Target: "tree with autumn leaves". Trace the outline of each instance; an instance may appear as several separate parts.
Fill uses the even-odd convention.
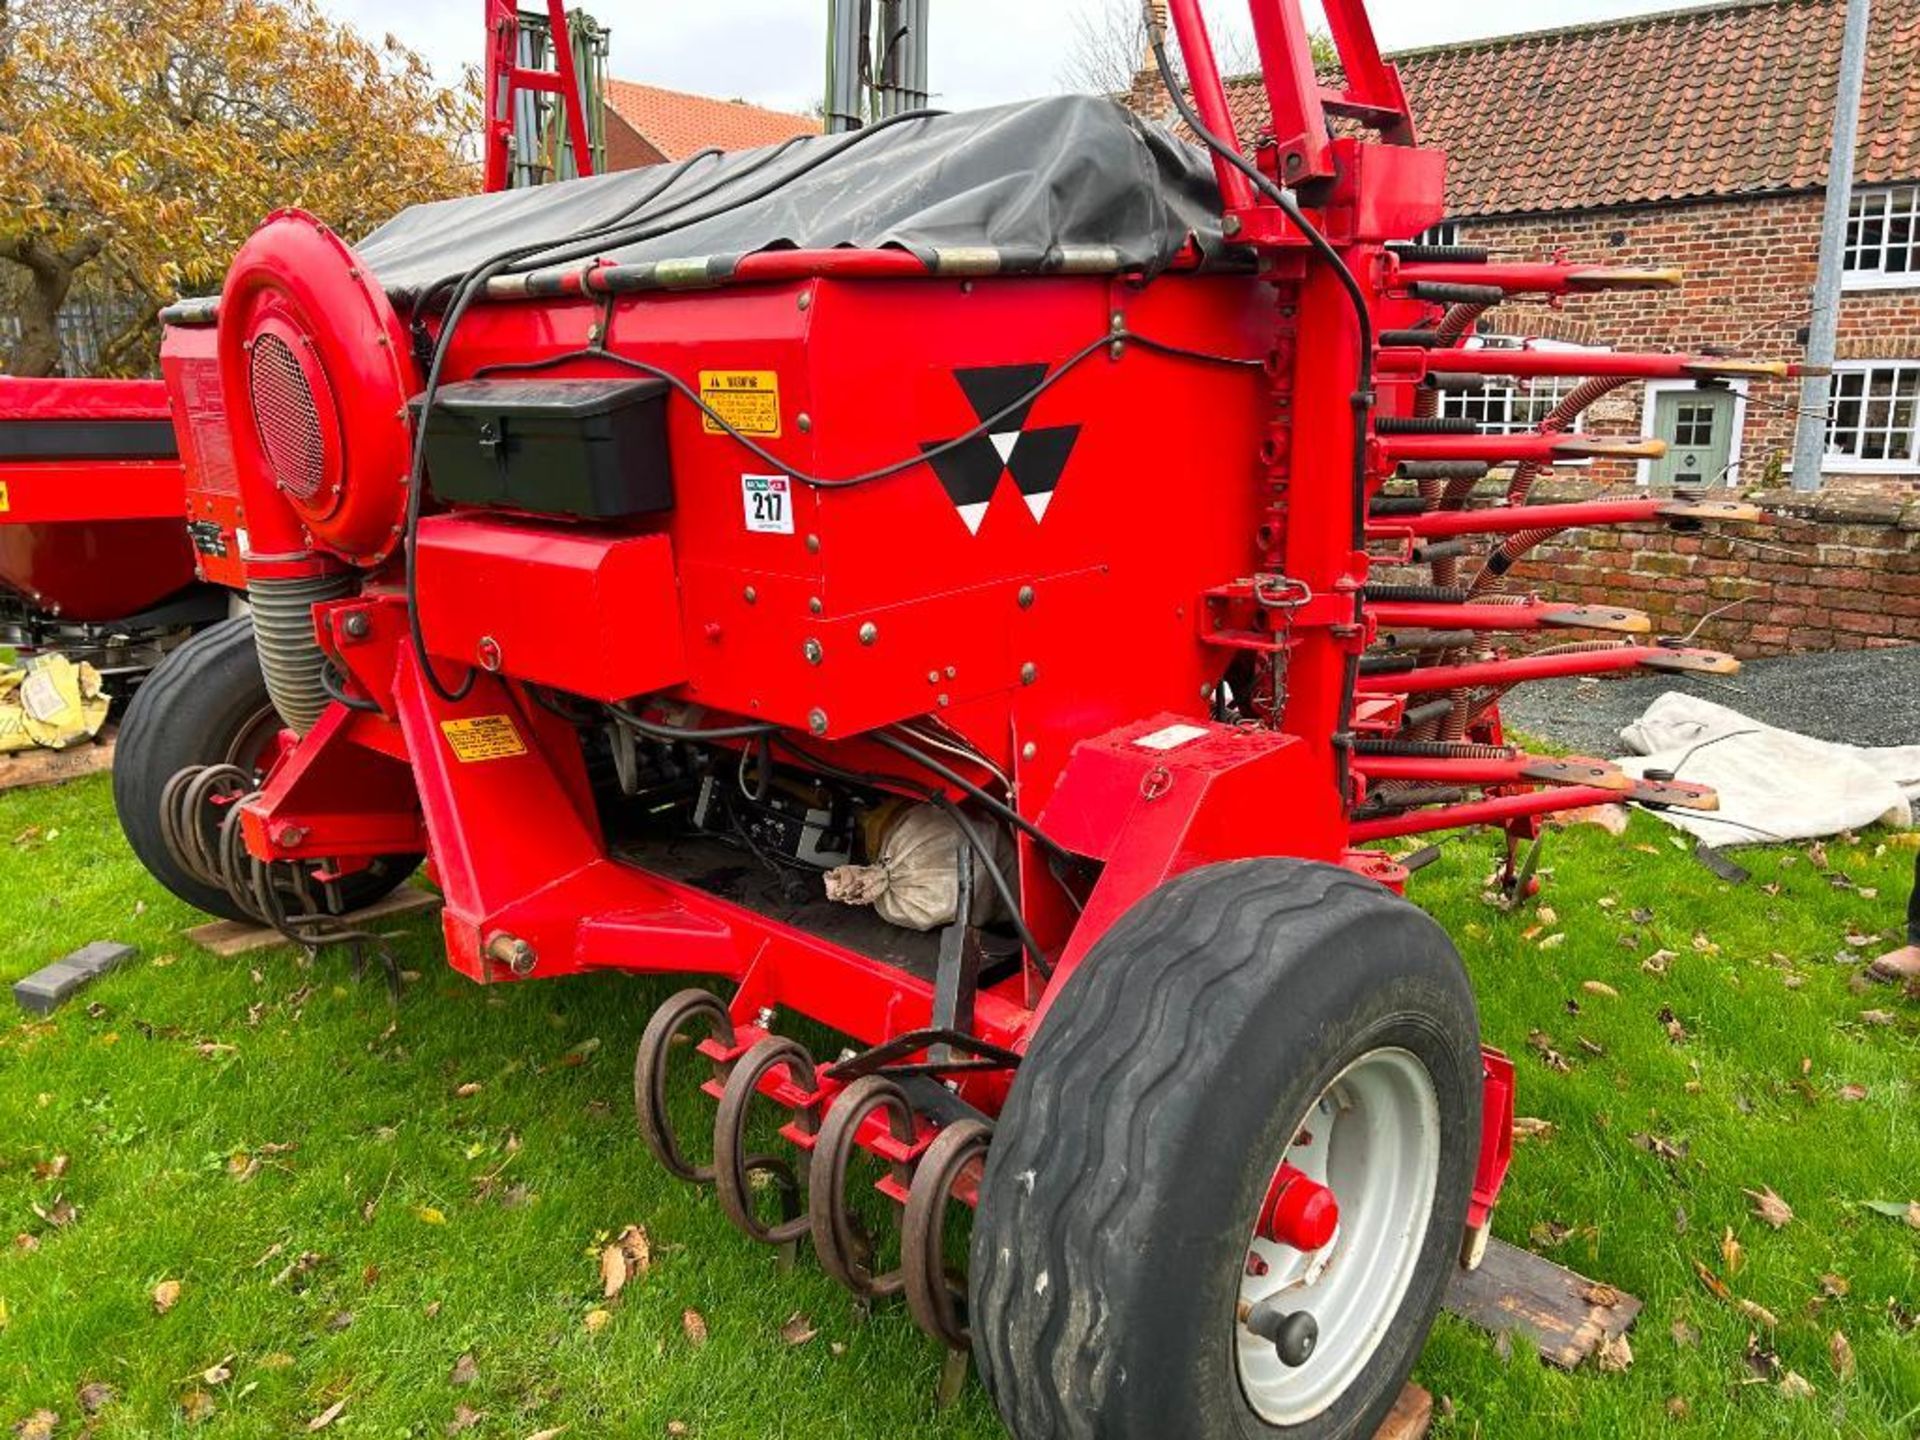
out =
[[[422,59],[389,37],[377,46],[323,16],[310,0],[50,0],[0,0],[0,271],[0,298],[11,294],[20,334],[0,369],[25,376],[55,373],[59,365],[57,316],[75,292],[122,300],[130,322],[106,343],[101,369],[135,373],[153,364],[157,309],[178,297],[216,292],[233,252],[266,214],[284,205],[307,209],[354,238],[405,206],[478,188],[472,153],[479,116],[472,82],[451,88],[437,82]]]

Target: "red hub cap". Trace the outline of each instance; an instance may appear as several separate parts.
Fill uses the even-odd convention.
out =
[[[1332,1191],[1289,1164],[1282,1164],[1276,1173],[1263,1206],[1258,1231],[1260,1238],[1308,1252],[1320,1249],[1332,1239],[1339,1223],[1339,1208]]]

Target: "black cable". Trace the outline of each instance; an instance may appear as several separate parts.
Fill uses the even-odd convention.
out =
[[[384,714],[380,705],[369,697],[357,697],[349,695],[345,690],[342,681],[331,660],[324,660],[318,673],[322,688],[331,700],[351,710],[365,713]]]
[[[1026,409],[1086,360],[1114,343],[1135,343],[1157,353],[1238,368],[1262,368],[1264,361],[1186,349],[1123,330],[1105,332],[1072,354],[1021,395],[955,438],[877,468],[846,477],[822,477],[803,471],[764,448],[706,402],[695,387],[663,367],[591,346],[530,361],[504,361],[480,367],[472,373],[475,379],[508,374],[531,374],[582,361],[603,362],[659,379],[690,402],[729,437],[757,459],[780,470],[796,482],[813,489],[836,490],[870,483],[905,472],[972,443],[1009,417]]]
[[[1053,968],[1028,927],[1018,904],[994,856],[979,835],[957,812],[957,807],[939,790],[900,777],[865,774],[844,769],[818,757],[780,733],[771,738],[775,746],[790,753],[806,765],[830,778],[879,790],[896,789],[918,796],[925,802],[938,805],[955,817],[962,835],[981,862],[1009,910],[1010,918],[1031,961],[1046,979],[1051,979]]]
[[[1046,850],[1062,858],[1078,858],[1012,807],[921,749],[888,731],[873,731],[863,737],[897,753],[963,791],[1007,823],[1020,831]]]
[[[781,727],[767,722],[755,722],[739,725],[707,729],[672,725],[644,719],[624,705],[610,704],[608,708],[620,722],[651,738],[666,741],[711,741],[767,737],[777,733]]]
[[[1260,193],[1277,205],[1331,268],[1351,303],[1357,331],[1356,387],[1351,397],[1352,421],[1350,482],[1351,498],[1351,545],[1356,552],[1364,548],[1366,509],[1366,458],[1369,417],[1376,401],[1373,391],[1373,322],[1366,294],[1341,254],[1301,210],[1295,197],[1205,126],[1177,82],[1166,54],[1164,28],[1149,12],[1149,40],[1160,78],[1181,118],[1215,155],[1248,177]],[[1338,730],[1334,738],[1342,809],[1349,810],[1352,802],[1351,756],[1343,740],[1350,732],[1357,691],[1357,664],[1344,665]],[[1355,626],[1364,625],[1364,598],[1357,589],[1353,597]]]

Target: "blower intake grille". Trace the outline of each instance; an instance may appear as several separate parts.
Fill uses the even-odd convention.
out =
[[[256,425],[275,482],[296,502],[311,503],[319,497],[327,481],[327,449],[322,432],[319,409],[306,373],[292,347],[279,335],[269,331],[256,335],[252,348],[249,372],[251,404]]]

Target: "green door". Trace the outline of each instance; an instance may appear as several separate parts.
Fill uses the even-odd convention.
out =
[[[1666,456],[1653,464],[1652,486],[1661,492],[1726,484],[1733,437],[1735,394],[1725,390],[1696,389],[1657,392],[1655,404],[1655,435],[1667,443]]]

